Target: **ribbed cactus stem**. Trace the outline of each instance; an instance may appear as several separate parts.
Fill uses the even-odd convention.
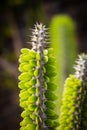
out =
[[[33,35],[31,40],[32,44],[32,49],[34,50],[40,55],[39,64],[40,67],[35,69],[38,69],[38,74],[39,72],[37,79],[38,77],[39,83],[38,89],[39,91],[39,95],[37,95],[40,100],[40,103],[36,105],[40,106],[40,109],[38,111],[39,119],[38,126],[39,124],[39,129],[42,130],[44,130],[48,127],[45,125],[45,121],[46,117],[45,113],[44,113],[46,109],[45,103],[46,99],[45,96],[44,92],[45,94],[44,83],[45,83],[44,78],[44,69],[43,71],[44,65],[44,56],[43,52],[47,43],[46,41],[46,37],[48,37],[44,34],[46,34],[46,30],[48,30],[44,27],[46,26],[40,23],[39,25],[38,22],[35,26],[35,28],[32,33]],[[38,63],[38,60],[37,61]]]
[[[83,54],[81,55],[79,55],[78,59],[77,59],[75,67],[74,65],[75,70],[75,74],[74,75],[70,75],[67,79],[65,83],[65,87],[64,89],[62,102],[61,111],[59,122],[60,125],[58,130],[87,130],[87,55]]]
[[[21,49],[22,54],[20,56],[19,60],[20,64],[19,66],[19,70],[21,73],[19,77],[20,83],[19,81],[20,95],[19,93],[20,101],[20,105],[24,110],[21,115],[23,119],[23,120],[20,124],[21,127],[20,130],[55,130],[58,125],[58,124],[57,120],[58,116],[55,112],[55,103],[52,102],[56,100],[57,100],[57,96],[55,95],[53,91],[55,91],[57,87],[54,83],[53,81],[54,81],[53,79],[55,76],[56,75],[54,66],[53,66],[55,62],[55,58],[52,55],[52,48],[46,49],[45,49],[47,42],[47,38],[46,40],[47,35],[46,30],[47,30],[43,24],[36,24],[34,29],[33,29],[31,42],[32,44],[32,49],[25,48]]]
[[[87,104],[86,102],[85,104],[85,100],[86,98],[87,100],[87,84],[86,86],[87,82],[87,55],[83,54],[78,56],[79,57],[77,61],[76,60],[77,65],[74,66],[75,70],[76,70],[75,75],[76,77],[82,81],[82,84],[80,85],[82,85],[80,90],[78,92],[78,98],[76,100],[78,101],[77,105],[79,110],[80,107],[80,113],[81,111],[80,115],[78,112],[79,116],[78,114],[79,118],[79,123],[80,121],[79,129],[83,129],[84,128],[85,130],[83,123],[85,120],[87,120],[87,118],[85,119],[83,115],[84,112],[83,112],[85,108],[85,105],[86,103]]]

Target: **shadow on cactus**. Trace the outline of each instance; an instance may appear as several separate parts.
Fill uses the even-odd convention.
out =
[[[20,124],[21,127],[20,130],[55,130],[58,125],[58,120],[57,122],[58,116],[55,112],[56,105],[55,104],[56,99],[57,101],[57,96],[54,94],[57,87],[53,82],[56,74],[54,65],[55,63],[55,59],[52,54],[53,53],[51,48],[47,49],[45,49],[48,43],[47,34],[47,30],[43,24],[38,24],[38,22],[35,26],[35,27],[32,32],[31,45],[32,43],[32,49],[25,48],[21,49],[21,54],[19,60],[19,70],[21,73],[19,76],[19,80],[20,80],[19,84],[20,92],[19,96],[20,98],[20,105],[23,109],[23,111],[21,114],[21,115],[23,119]]]

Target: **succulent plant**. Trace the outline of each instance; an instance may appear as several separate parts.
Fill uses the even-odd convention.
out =
[[[59,99],[57,104],[58,104],[57,110],[59,113],[60,115],[60,110],[62,94],[64,87],[64,82],[66,78],[69,74],[73,73],[74,69],[73,70],[73,65],[77,55],[77,44],[76,44],[77,42],[75,36],[75,24],[72,18],[69,16],[65,14],[62,14],[54,16],[51,22],[50,27],[50,32],[51,46],[54,50],[55,57],[57,60],[56,64],[57,74],[55,82],[58,84],[58,90],[56,92],[58,96],[58,100]]]
[[[74,66],[75,70],[76,71],[74,75],[70,75],[67,79],[65,83],[65,87],[64,89],[62,101],[61,112],[59,119],[59,126],[58,130],[87,130],[87,55],[83,54],[81,55],[79,55],[79,57],[77,61],[76,60],[76,65]]]
[[[47,49],[45,49],[47,45],[48,40],[47,37],[47,30],[43,24],[38,24],[38,22],[35,26],[35,27],[32,32],[31,42],[32,46],[32,49],[25,48],[21,49],[21,53],[19,59],[19,70],[21,73],[19,76],[19,81],[20,79],[19,85],[18,85],[21,90],[20,91],[19,98],[20,96],[20,105],[23,109],[23,111],[21,114],[21,115],[23,119],[20,124],[21,127],[20,130],[55,130],[58,125],[57,118],[58,120],[58,116],[55,112],[55,106],[56,108],[55,101],[57,100],[57,96],[54,93],[57,88],[53,81],[56,74],[54,65],[55,63],[55,58],[53,57],[53,53],[51,48]]]

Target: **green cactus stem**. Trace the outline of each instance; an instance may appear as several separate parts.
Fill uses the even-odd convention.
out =
[[[55,78],[56,80],[54,81],[58,84],[58,88],[59,87],[57,91],[58,99],[59,99],[57,105],[58,103],[58,107],[57,109],[60,115],[60,110],[62,94],[64,87],[64,82],[66,78],[69,74],[73,73],[73,65],[76,58],[77,52],[77,43],[75,35],[75,24],[71,17],[65,14],[61,14],[59,15],[54,16],[52,20],[50,25],[51,47],[54,49],[54,53],[57,60],[56,68],[58,73],[57,72],[57,77]]]
[[[56,121],[58,117],[58,116],[55,112],[55,108],[56,106],[54,102],[57,100],[57,96],[54,93],[57,87],[53,82],[56,74],[54,65],[55,59],[52,55],[52,53],[53,53],[51,48],[47,49],[45,49],[48,40],[47,39],[47,34],[46,30],[47,30],[43,24],[38,24],[38,22],[35,26],[35,27],[32,32],[31,43],[32,45],[32,49],[25,48],[21,49],[21,53],[19,60],[20,65],[19,66],[19,70],[21,73],[19,77],[20,83],[19,81],[20,95],[19,93],[20,101],[20,105],[23,109],[24,110],[21,115],[23,119],[24,120],[20,123],[21,127],[20,130],[55,130],[58,125],[58,122]]]
[[[79,57],[77,61],[76,62],[77,66],[76,64],[74,67],[76,71],[74,75],[70,75],[69,78],[68,77],[65,83],[65,86],[63,96],[61,109],[61,113],[59,119],[59,126],[58,130],[87,130],[87,55],[83,54],[81,55],[79,55]]]

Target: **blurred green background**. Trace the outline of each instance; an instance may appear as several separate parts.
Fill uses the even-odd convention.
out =
[[[19,130],[19,123],[21,119],[20,117],[21,109],[19,106],[19,99],[18,95],[19,93],[18,84],[18,80],[17,76],[19,75],[18,68],[18,58],[20,53],[20,49],[23,47],[32,47],[26,42],[30,41],[31,29],[36,22],[40,22],[44,23],[48,27],[49,27],[52,19],[55,15],[63,14],[67,14],[68,15],[73,19],[76,24],[76,35],[79,53],[83,52],[87,52],[87,5],[87,1],[85,0],[1,0],[0,5],[0,130]]]

